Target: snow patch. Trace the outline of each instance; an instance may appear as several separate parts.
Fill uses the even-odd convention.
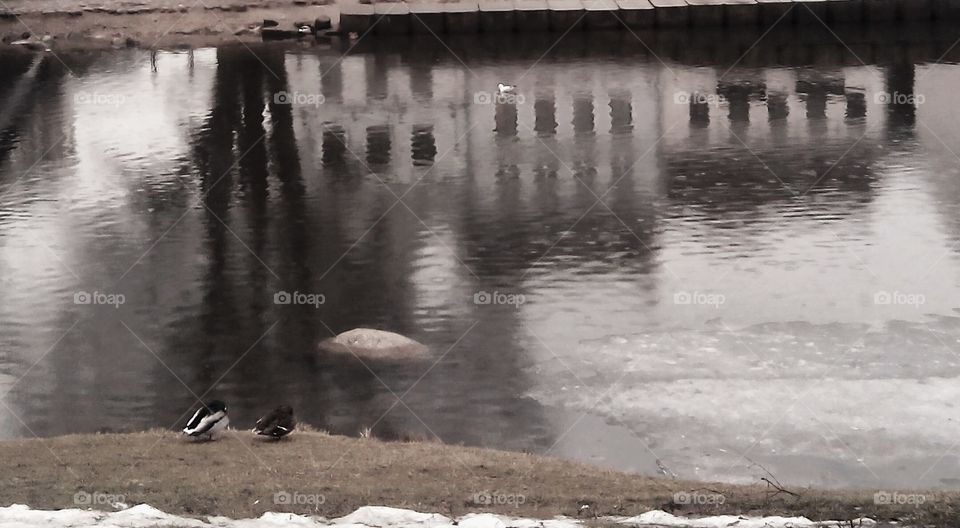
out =
[[[76,509],[49,511],[31,509],[27,506],[14,504],[8,507],[0,507],[0,528],[75,528],[86,527],[109,528],[278,528],[282,527],[327,528],[577,528],[585,528],[585,524],[576,519],[560,517],[550,520],[539,520],[488,514],[469,514],[455,520],[439,514],[378,506],[365,506],[344,517],[330,520],[323,518],[284,513],[266,512],[258,519],[235,520],[220,516],[211,516],[205,521],[168,514],[145,504],[134,506],[118,512],[105,512]],[[633,527],[716,528],[807,528],[849,526],[836,521],[818,523],[802,517],[752,517],[720,516],[700,518],[683,518],[658,510],[654,510],[635,517],[607,518],[611,522]],[[853,521],[855,526],[871,527],[877,524],[868,518]]]

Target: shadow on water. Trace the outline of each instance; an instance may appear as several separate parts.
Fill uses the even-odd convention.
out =
[[[445,441],[544,452],[652,474],[658,457],[686,477],[750,480],[750,471],[737,457],[781,411],[740,403],[751,427],[743,436],[728,432],[744,420],[735,408],[704,417],[691,403],[702,397],[719,399],[759,368],[749,390],[763,391],[777,378],[802,383],[785,365],[799,357],[824,377],[848,349],[840,336],[855,341],[862,326],[918,318],[911,308],[877,314],[860,301],[895,281],[904,268],[885,264],[910,249],[935,252],[960,235],[953,218],[958,188],[931,172],[929,163],[950,164],[948,152],[937,151],[921,123],[945,138],[957,138],[956,124],[923,112],[917,96],[943,106],[942,88],[960,77],[952,64],[956,31],[940,27],[887,39],[882,32],[849,27],[827,32],[774,30],[756,47],[751,33],[639,33],[571,34],[555,49],[549,36],[361,40],[353,49],[234,47],[178,53],[91,53],[55,63],[47,56],[0,54],[0,297],[0,389],[9,390],[10,415],[0,420],[5,437],[177,426],[198,398],[224,398],[241,429],[278,402],[291,403],[302,421],[346,435],[372,425],[380,436],[438,436]],[[854,456],[820,442],[819,431],[798,420],[773,443],[792,445],[795,458],[777,454],[759,437],[759,457],[785,481],[847,486],[864,477]],[[358,326],[383,328],[414,337],[431,348],[421,360],[384,362],[318,352],[319,340]],[[952,339],[956,264],[951,257],[937,273],[910,286],[929,293],[924,312],[942,316],[931,328]],[[875,462],[877,483],[913,485],[894,468],[935,454],[941,438],[920,436],[920,450]],[[917,336],[897,326],[877,338],[882,362]],[[730,301],[721,309],[683,306],[679,294],[718,291]],[[745,348],[764,350],[776,359],[736,369],[699,364],[718,349],[719,365],[739,365]],[[80,291],[125,297],[116,307],[75,301]],[[497,82],[517,83],[515,94],[497,94]],[[890,363],[890,377],[921,378]],[[896,222],[899,209],[916,213],[913,224]],[[960,365],[944,359],[944,376],[960,374]],[[280,303],[282,292],[315,303]],[[809,355],[808,342],[825,348],[826,356]],[[674,350],[692,372],[677,371]],[[939,485],[935,470],[922,484]],[[863,383],[883,381],[872,370]]]

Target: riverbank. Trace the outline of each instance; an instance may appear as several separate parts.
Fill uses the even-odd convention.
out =
[[[725,514],[803,516],[813,520],[869,518],[939,526],[960,517],[956,511],[960,494],[939,492],[887,494],[916,500],[876,500],[876,490],[827,491],[811,489],[777,489],[759,479],[772,477],[758,473],[758,485],[746,486],[693,482],[614,472],[560,459],[428,442],[394,443],[329,435],[317,432],[300,432],[281,442],[265,442],[244,432],[234,432],[215,442],[193,443],[172,432],[153,431],[129,434],[83,435],[0,442],[0,472],[3,476],[0,505],[25,504],[38,509],[90,507],[110,510],[110,503],[148,504],[171,514],[191,516],[222,515],[233,518],[256,518],[269,511],[336,517],[346,515],[365,505],[384,505],[458,517],[471,512],[488,512],[533,518],[619,516],[632,517],[658,508],[677,515],[698,516]]]
[[[119,47],[168,48],[214,46],[262,41],[259,29],[264,20],[274,20],[280,28],[293,30],[301,23],[312,23],[319,17],[328,17],[334,25],[339,21],[339,10],[327,0],[224,0],[197,2],[186,0],[153,0],[136,2],[115,0],[84,2],[67,2],[47,0],[9,0],[0,4],[0,33],[6,45],[29,34],[36,40],[46,38],[50,48],[57,49],[87,49]]]

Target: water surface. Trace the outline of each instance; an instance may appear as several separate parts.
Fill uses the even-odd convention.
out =
[[[291,403],[302,420],[335,433],[437,436],[447,442],[547,453],[652,475],[660,464],[681,477],[756,483],[762,464],[788,484],[878,487],[955,487],[959,358],[960,129],[954,96],[960,75],[943,28],[889,42],[868,34],[814,35],[776,32],[752,49],[756,35],[659,35],[572,35],[551,49],[554,38],[383,41],[310,46],[0,56],[0,395],[0,437],[22,437],[180,426],[198,398],[224,398],[238,428],[279,402]],[[430,346],[423,361],[377,362],[322,354],[319,340],[359,325],[397,331]],[[324,295],[321,305],[277,304],[279,292]],[[498,81],[519,86],[509,97],[494,98]],[[83,304],[85,293],[119,305]]]

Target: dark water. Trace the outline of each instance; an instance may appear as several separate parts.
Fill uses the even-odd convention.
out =
[[[641,45],[630,33],[570,35],[556,47],[548,37],[363,42],[348,52],[340,45],[208,49],[191,52],[0,55],[0,395],[0,436],[13,437],[180,426],[198,397],[225,399],[238,428],[281,401],[293,405],[302,420],[335,433],[440,436],[444,441],[548,453],[653,475],[657,460],[682,477],[756,482],[759,461],[787,483],[876,487],[956,487],[960,356],[960,199],[960,132],[956,32],[939,28],[885,38],[883,33],[773,33],[751,48],[758,35],[662,35]],[[388,329],[416,338],[431,348],[423,361],[366,362],[319,353],[318,340],[358,326]],[[274,303],[280,291],[324,295],[320,306]],[[497,82],[515,83],[517,92],[496,99]],[[77,303],[80,291],[117,306]],[[497,302],[478,305],[485,291]]]

